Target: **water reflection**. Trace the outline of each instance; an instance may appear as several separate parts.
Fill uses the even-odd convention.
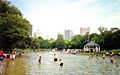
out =
[[[117,58],[117,63],[115,64],[110,63],[110,61],[108,57],[104,60],[101,58],[97,59],[95,58],[89,59],[88,56],[84,55],[80,55],[66,54],[56,53],[58,58],[61,59],[62,59],[63,63],[64,63],[63,67],[59,66],[59,62],[54,62],[54,53],[50,52],[35,52],[33,53],[28,53],[26,58],[23,58],[17,59],[13,61],[8,61],[8,65],[5,67],[7,67],[5,75],[120,75],[120,60],[118,59]],[[38,62],[39,56],[41,56],[41,63]]]
[[[21,58],[17,58],[19,59],[11,60],[7,59],[6,62],[5,71],[4,75],[26,75],[26,69],[25,65],[23,61],[25,59]]]

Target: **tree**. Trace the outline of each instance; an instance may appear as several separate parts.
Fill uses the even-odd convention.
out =
[[[104,47],[103,45],[104,49],[109,50],[107,49],[112,49],[113,45],[112,47],[113,40],[112,42],[112,32],[110,31],[106,31],[103,33],[104,39],[103,37],[104,41],[104,45],[103,43]]]
[[[112,45],[113,49],[120,49],[120,37],[119,39],[120,35],[120,29],[115,32],[113,33],[112,34],[111,40],[112,38],[111,42],[112,40]]]
[[[52,38],[49,40],[51,45],[51,49],[52,49],[56,47],[55,42],[56,40]]]
[[[83,47],[88,41],[88,35],[87,34],[84,36],[78,35],[74,35],[71,41],[71,48],[75,48],[73,49],[77,48],[79,49],[83,48]]]
[[[120,29],[115,27],[113,28],[112,28],[109,30],[113,32],[111,33],[118,31]]]
[[[63,35],[59,34],[57,40],[56,39],[55,44],[57,49],[62,49],[66,48],[65,39],[64,41]]]
[[[99,30],[101,34],[105,31],[107,31],[107,28],[106,28],[102,26],[101,26],[97,29]]]
[[[44,47],[42,48],[49,49],[51,48],[51,45],[49,40],[43,40],[42,46]]]
[[[0,43],[3,43],[1,44],[0,44],[0,48],[2,48],[6,50],[6,49],[10,49],[14,48],[14,47],[16,43],[17,42],[22,40],[28,37],[29,35],[28,36],[29,28],[29,22],[25,19],[23,17],[20,11],[21,10],[19,10],[14,6],[10,4],[10,2],[4,0],[0,0],[0,11],[1,9],[0,13],[1,17],[0,15],[0,34],[1,32],[0,37]]]

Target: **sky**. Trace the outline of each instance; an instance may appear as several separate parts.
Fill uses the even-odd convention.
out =
[[[101,26],[107,27],[108,29],[113,27],[117,27],[120,28],[120,0],[10,0],[12,5],[14,5],[20,9],[25,19],[26,18],[33,26],[33,33],[37,31],[38,32],[39,32],[42,37],[45,38],[56,38],[58,33],[62,33],[63,34],[65,29],[69,29],[73,31],[74,34],[80,34],[80,27],[81,27],[85,28],[90,27],[90,33],[98,33],[98,27]]]

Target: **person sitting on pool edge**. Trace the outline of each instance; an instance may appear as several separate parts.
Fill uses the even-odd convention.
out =
[[[61,59],[59,59],[60,65],[61,66],[63,66],[63,61],[62,63]]]
[[[57,56],[56,58],[56,54],[54,54],[54,62],[58,61]]]

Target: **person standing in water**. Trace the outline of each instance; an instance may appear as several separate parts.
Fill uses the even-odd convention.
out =
[[[113,65],[114,61],[113,57],[110,57],[110,61]]]
[[[111,53],[110,56],[110,61],[113,65],[114,62],[113,53]]]
[[[41,63],[41,57],[40,55],[38,62]]]
[[[61,66],[63,66],[63,63],[61,59],[59,59],[60,65]]]
[[[58,61],[57,56],[56,58],[56,54],[54,54],[54,62]]]
[[[106,56],[106,55],[104,53],[102,56],[104,60]]]
[[[98,56],[99,56],[97,52],[96,57],[98,60]]]

